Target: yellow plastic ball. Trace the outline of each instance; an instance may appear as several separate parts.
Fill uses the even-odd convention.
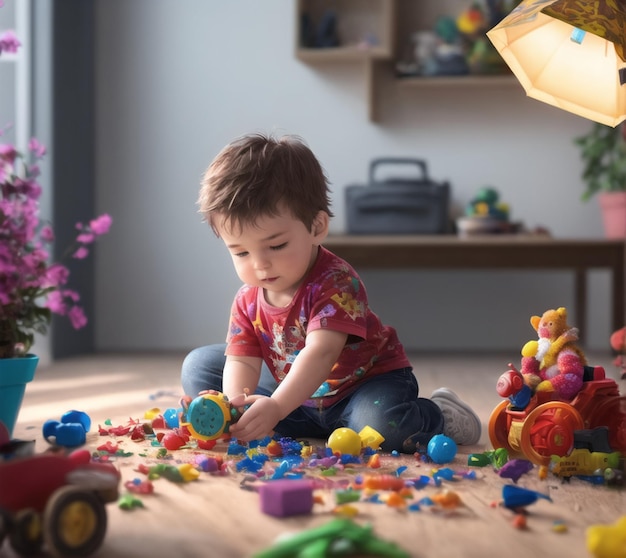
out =
[[[333,453],[339,453],[349,455],[359,455],[361,451],[361,439],[358,433],[350,428],[343,427],[335,430],[328,439],[327,446],[331,449]]]

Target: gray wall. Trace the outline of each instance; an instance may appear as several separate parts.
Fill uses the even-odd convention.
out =
[[[164,0],[96,0],[96,206],[114,216],[113,230],[98,247],[96,263],[96,348],[100,350],[179,350],[224,340],[231,298],[239,285],[226,250],[197,215],[195,204],[201,174],[219,150],[234,137],[253,130],[301,134],[317,154],[332,181],[335,217],[331,230],[344,231],[343,187],[366,180],[369,160],[379,156],[416,156],[427,159],[433,179],[451,181],[455,208],[462,208],[482,185],[493,185],[512,208],[512,219],[522,221],[529,227],[546,226],[558,237],[602,237],[602,229],[597,202],[581,203],[581,163],[572,138],[587,131],[590,122],[525,97],[518,83],[497,88],[399,90],[392,81],[382,84],[381,121],[377,124],[367,121],[364,68],[348,64],[318,68],[303,64],[294,57],[295,2],[291,0],[187,0],[175,3]],[[568,273],[466,272],[383,272],[362,270],[372,304],[384,320],[396,325],[407,348],[414,350],[517,350],[534,335],[529,317],[555,306],[569,306],[575,326],[572,278]],[[589,312],[593,325],[586,333],[590,348],[607,348],[609,332],[608,274],[594,271]]]

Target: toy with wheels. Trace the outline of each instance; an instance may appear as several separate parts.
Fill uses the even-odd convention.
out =
[[[229,426],[238,420],[241,414],[236,408],[232,406],[224,394],[216,391],[212,390],[201,394],[193,400],[186,398],[181,401],[183,412],[181,419],[181,425],[186,426],[193,437],[202,440],[215,440],[221,437],[228,437]]]
[[[43,547],[54,556],[65,557],[86,557],[97,551],[106,536],[107,522],[106,503],[117,501],[120,472],[110,463],[94,463],[88,450],[78,450],[72,454],[46,453],[0,462],[0,548],[6,537],[17,554],[25,556],[38,554]]]
[[[552,454],[561,457],[568,455],[574,447],[575,431],[600,427],[608,427],[609,443],[613,450],[626,453],[626,396],[620,396],[618,385],[614,380],[606,378],[603,367],[586,367],[583,387],[571,402],[556,400],[553,392],[537,392],[531,395],[527,403],[523,406],[516,404],[514,394],[496,406],[489,419],[489,437],[494,448],[506,448],[510,455],[527,459],[538,465],[549,465]],[[515,391],[515,386],[519,372],[513,368],[501,376],[498,382],[498,392],[503,396]]]

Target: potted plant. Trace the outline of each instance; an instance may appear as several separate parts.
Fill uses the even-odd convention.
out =
[[[608,238],[626,238],[626,129],[623,123],[613,127],[598,123],[594,123],[589,133],[573,140],[580,148],[584,166],[582,177],[588,186],[581,196],[585,202],[597,194],[603,215],[605,233]]]
[[[40,218],[40,198],[42,190],[37,181],[39,173],[38,161],[44,157],[46,148],[34,138],[30,140],[27,154],[20,153],[13,144],[1,142],[7,128],[0,128],[0,401],[0,419],[12,433],[27,382],[33,379],[38,357],[30,352],[35,333],[46,334],[53,313],[67,316],[76,329],[83,327],[88,322],[79,303],[80,295],[68,287],[69,270],[63,264],[50,261],[48,247],[55,241],[52,227]],[[89,246],[100,236],[107,233],[111,224],[110,215],[104,214],[86,224],[77,223],[78,234],[74,244],[66,253],[71,257],[83,259],[89,254]],[[20,44],[11,31],[0,34],[0,52],[15,52]]]

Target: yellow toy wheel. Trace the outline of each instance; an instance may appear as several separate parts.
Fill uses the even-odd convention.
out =
[[[570,452],[574,444],[574,431],[584,429],[584,421],[576,409],[568,403],[557,401],[552,401],[540,405],[531,411],[524,421],[520,437],[520,447],[526,458],[538,465],[549,465],[552,455],[565,456]]]
[[[96,493],[73,486],[66,486],[56,491],[48,501],[44,516],[44,537],[49,550],[56,556],[63,557],[84,557],[93,554],[100,546],[106,534],[107,526],[107,516],[104,502]]]

